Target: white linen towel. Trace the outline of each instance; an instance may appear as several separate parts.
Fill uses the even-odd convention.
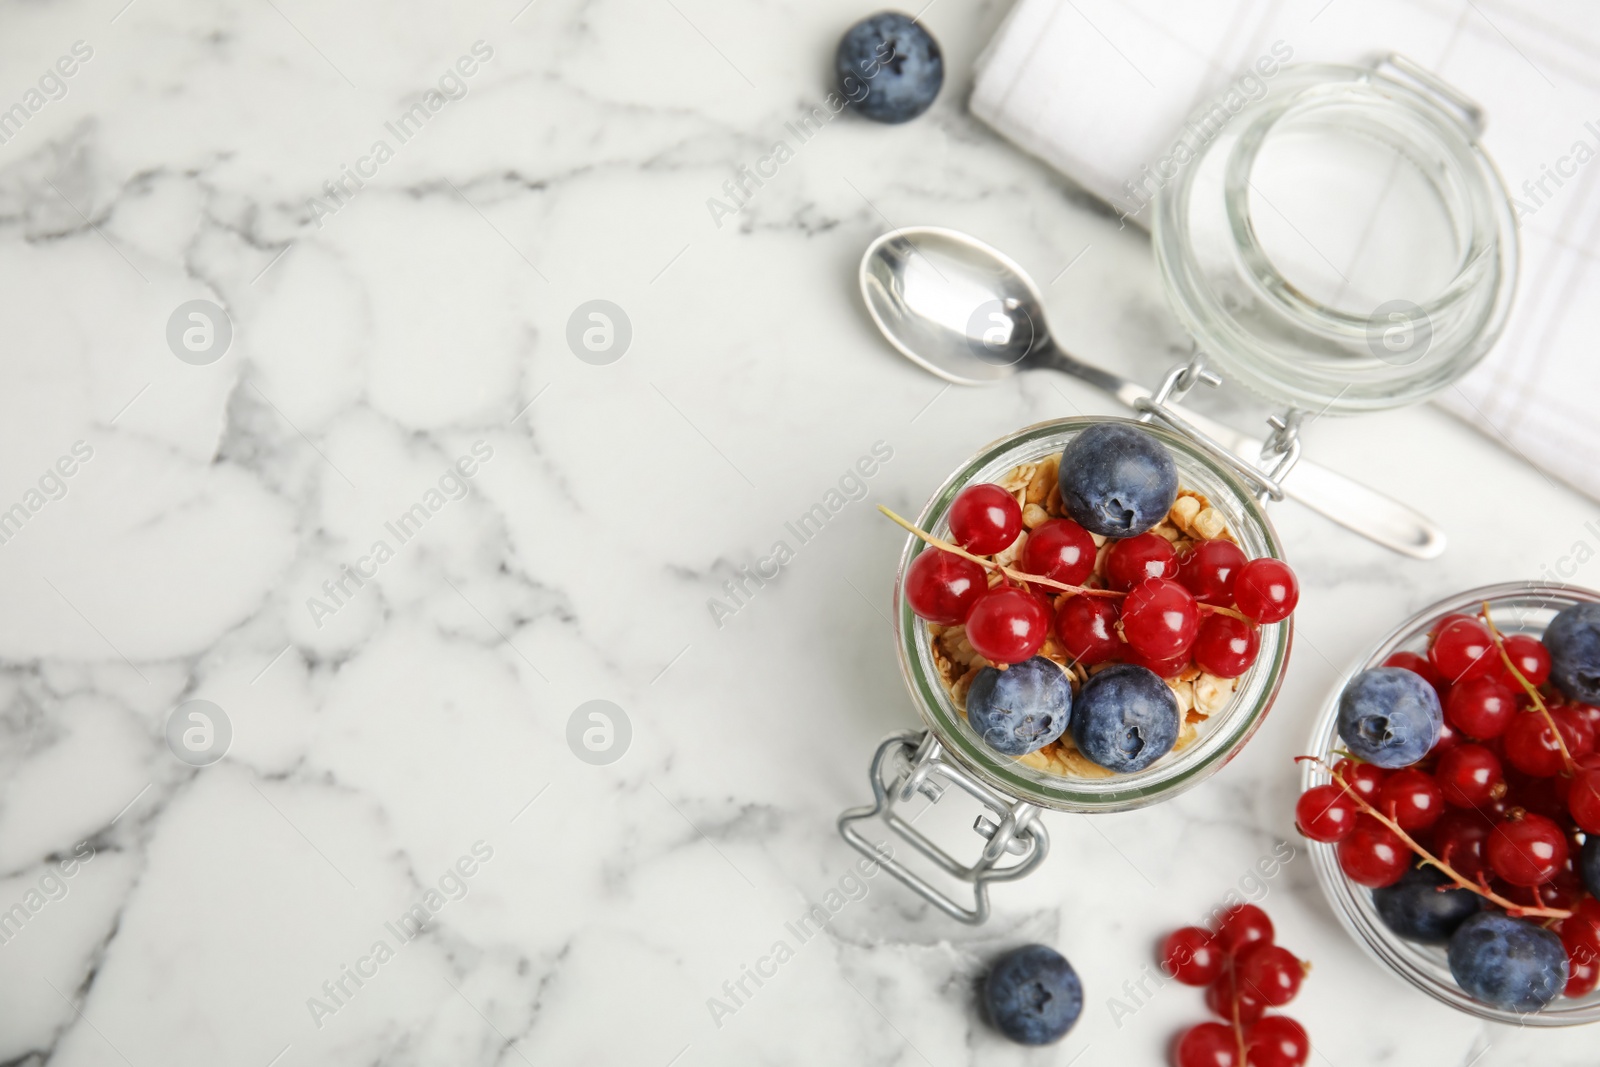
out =
[[[970,109],[1001,133],[1147,228],[1149,211],[1135,188],[1144,168],[1166,156],[1191,109],[1242,75],[1283,62],[1358,62],[1380,52],[1400,51],[1480,102],[1489,118],[1484,143],[1518,202],[1523,261],[1517,298],[1505,335],[1482,365],[1437,398],[1442,405],[1534,464],[1600,500],[1600,360],[1592,355],[1600,320],[1595,249],[1600,249],[1600,163],[1590,163],[1600,152],[1600,16],[1586,0],[1545,0],[1536,10],[1512,0],[1080,0],[1019,0],[978,62]]]

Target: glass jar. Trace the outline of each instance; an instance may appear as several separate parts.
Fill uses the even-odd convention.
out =
[[[1284,67],[1259,98],[1219,121],[1222,100],[1199,110],[1186,125],[1182,143],[1199,142],[1160,194],[1152,225],[1153,245],[1170,304],[1218,370],[1271,400],[1316,413],[1348,414],[1416,403],[1455,381],[1486,355],[1503,330],[1515,290],[1519,254],[1515,215],[1499,173],[1479,144],[1482,115],[1455,90],[1399,56],[1389,56],[1373,67],[1308,65]]]
[[[1423,945],[1399,938],[1381,921],[1372,901],[1371,891],[1349,880],[1339,867],[1334,845],[1308,841],[1313,867],[1328,902],[1344,927],[1369,955],[1410,984],[1455,1009],[1480,1018],[1509,1025],[1551,1027],[1600,1022],[1600,992],[1572,1000],[1561,996],[1540,1012],[1523,1013],[1493,1007],[1474,1000],[1457,986],[1448,967],[1444,945]],[[1426,608],[1386,635],[1355,669],[1359,671],[1378,666],[1396,651],[1426,652],[1429,632],[1444,615],[1455,613],[1476,614],[1487,601],[1494,624],[1504,635],[1525,634],[1539,638],[1557,612],[1577,602],[1600,602],[1600,593],[1572,586],[1524,582],[1490,586],[1463,593]],[[1336,758],[1338,700],[1342,687],[1331,693],[1313,728],[1307,751],[1331,764]],[[1309,761],[1302,764],[1302,789],[1331,782],[1330,770]]]
[[[1261,627],[1261,647],[1256,661],[1240,679],[1228,707],[1204,721],[1195,742],[1140,771],[1103,778],[1069,778],[1034,769],[998,753],[984,743],[955,706],[934,665],[931,639],[926,622],[915,616],[903,595],[905,570],[919,553],[933,550],[918,538],[909,538],[896,579],[894,622],[902,671],[918,713],[952,757],[959,759],[992,788],[1050,809],[1078,812],[1120,811],[1146,806],[1189,789],[1223,766],[1256,730],[1278,692],[1290,645],[1290,622]],[[1280,555],[1279,540],[1264,510],[1237,476],[1187,439],[1160,426],[1140,425],[1166,445],[1176,463],[1180,485],[1203,494],[1224,516],[1229,530],[1249,558]],[[1016,466],[1060,454],[1069,441],[1089,425],[1127,420],[1078,417],[1036,424],[988,445],[959,469],[936,491],[917,519],[918,527],[946,540],[950,539],[947,517],[952,499],[969,485],[995,481]]]
[[[1173,797],[1215,773],[1248,741],[1270,709],[1282,682],[1291,643],[1292,620],[1261,627],[1258,658],[1239,679],[1229,704],[1200,723],[1196,740],[1138,772],[1101,778],[1069,777],[1036,770],[990,749],[967,723],[937,674],[928,625],[913,613],[902,595],[906,567],[928,545],[912,536],[903,552],[896,580],[894,622],[901,667],[915,707],[927,730],[896,733],[881,744],[870,768],[875,803],[843,812],[837,825],[847,840],[952,918],[977,925],[988,917],[987,884],[1022,877],[1045,858],[1049,840],[1038,812],[1043,809],[1090,813],[1135,809]],[[1138,424],[1164,444],[1175,460],[1180,486],[1204,495],[1248,557],[1281,556],[1280,540],[1256,495],[1257,487],[1205,444],[1152,421]],[[988,445],[951,475],[935,493],[916,520],[919,528],[948,540],[948,510],[956,495],[969,485],[994,481],[1019,465],[1059,454],[1073,437],[1090,426],[1122,419],[1077,417],[1035,424]],[[920,793],[936,802],[953,783],[988,809],[972,827],[987,842],[977,860],[968,864],[950,855],[897,812]],[[856,823],[880,817],[894,833],[947,875],[972,887],[972,906],[956,900],[861,833]]]

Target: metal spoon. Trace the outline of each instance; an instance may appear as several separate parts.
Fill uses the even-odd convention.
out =
[[[964,233],[940,228],[898,229],[875,240],[866,250],[859,269],[859,280],[867,309],[888,341],[912,361],[951,383],[967,385],[995,384],[1023,370],[1045,368],[1072,375],[1110,394],[1129,407],[1151,391],[1119,376],[1082,362],[1058,348],[1048,333],[1041,295],[1025,271],[1002,253]],[[1301,458],[1282,486],[1288,495],[1330,519],[1394,551],[1418,559],[1433,559],[1443,552],[1447,543],[1442,529],[1406,505],[1331,470]],[[1237,455],[1253,459],[1261,455],[1263,441],[1184,409],[1183,417]]]

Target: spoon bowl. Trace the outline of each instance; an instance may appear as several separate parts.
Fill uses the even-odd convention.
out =
[[[1026,357],[1049,340],[1041,295],[1022,267],[996,250],[956,230],[922,227],[888,232],[871,243],[863,256],[859,276],[865,306],[886,339],[908,359],[947,381],[964,385],[992,384],[1013,377]]]

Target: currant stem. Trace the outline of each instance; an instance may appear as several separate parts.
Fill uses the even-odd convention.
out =
[[[1542,696],[1515,664],[1505,649],[1503,638],[1491,619],[1489,605],[1486,600],[1482,605],[1484,621],[1503,663],[1515,679],[1531,698],[1536,708],[1544,717],[1559,746],[1565,770],[1569,777],[1575,776],[1578,769],[1577,765],[1568,748],[1564,738]]]
[[[1373,806],[1320,758],[1311,756],[1296,757],[1297,762],[1309,760],[1329,771],[1335,784],[1365,813],[1372,816],[1392,832],[1427,865],[1437,868],[1460,887],[1475,893],[1502,908],[1512,917],[1545,917],[1555,919],[1568,919],[1573,913],[1564,909],[1541,907],[1529,907],[1517,904],[1492,891],[1485,880],[1473,883],[1419,844],[1391,818],[1386,816]]]
[[[1014,570],[989,559],[975,555],[952,543],[936,537],[922,530],[884,505],[879,505],[877,509],[891,520],[931,546],[974,562],[988,570],[997,571],[1014,581],[1046,586],[1057,590],[1076,594],[1118,597],[1126,595],[1119,591],[1075,586]]]
[[[972,554],[951,542],[939,538],[922,530],[884,505],[879,505],[878,510],[891,520],[929,545],[976,563],[988,570],[995,571],[1016,582],[1047,587],[1058,591],[1081,595],[1121,598],[1127,594],[1122,591],[1071,585],[1006,567],[990,559]],[[1197,603],[1197,607],[1204,612],[1228,615],[1255,624],[1239,611],[1219,606]]]

